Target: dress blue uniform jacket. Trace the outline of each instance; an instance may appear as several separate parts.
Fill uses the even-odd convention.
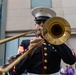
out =
[[[37,48],[32,56],[32,57],[29,58],[28,54],[21,62],[19,62],[16,66],[16,71],[18,75],[22,74],[25,70],[28,70],[26,71],[30,73],[41,74],[50,74],[58,72],[60,69],[61,58],[65,63],[66,63],[71,65],[75,63],[75,57],[72,53],[70,49],[71,48],[68,48],[65,44],[57,45],[52,45],[46,41],[42,44],[43,45]],[[24,49],[27,49],[28,45],[29,47],[30,40],[23,40],[21,44],[22,47],[23,45]],[[18,54],[17,58],[19,56]]]

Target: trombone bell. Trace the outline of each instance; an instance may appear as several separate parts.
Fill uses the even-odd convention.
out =
[[[48,19],[45,23],[43,27],[43,35],[45,40],[52,44],[57,45],[64,44],[62,43],[66,42],[66,40],[70,37],[71,31],[70,25],[69,24],[64,18],[58,17],[55,17]]]

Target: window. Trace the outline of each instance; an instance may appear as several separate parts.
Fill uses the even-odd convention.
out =
[[[12,57],[10,56],[17,54],[18,44],[18,39],[17,39],[10,41],[6,43],[6,54],[5,58],[6,56],[6,61],[10,58],[8,57]]]
[[[10,41],[6,43],[6,47],[5,58],[5,63],[7,63],[9,58],[12,56],[17,54],[18,46],[21,44],[22,40],[26,39],[24,40],[29,39],[35,37],[35,35],[30,35],[32,36],[28,36],[15,39]]]
[[[40,6],[52,7],[52,0],[31,0],[31,8],[37,7]]]

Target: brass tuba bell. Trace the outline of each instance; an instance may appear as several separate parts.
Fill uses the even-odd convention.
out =
[[[50,43],[55,45],[59,45],[65,43],[66,41],[66,39],[67,41],[71,34],[71,28],[69,24],[64,18],[60,17],[54,17],[49,19],[45,22],[45,23],[43,27],[43,33],[44,39]]]

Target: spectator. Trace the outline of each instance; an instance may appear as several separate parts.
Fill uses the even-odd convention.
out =
[[[66,71],[66,75],[75,75],[75,71],[73,67],[71,66],[73,65],[67,65],[66,68],[67,66],[65,73]]]
[[[61,75],[65,75],[65,71],[61,65],[60,73]]]

